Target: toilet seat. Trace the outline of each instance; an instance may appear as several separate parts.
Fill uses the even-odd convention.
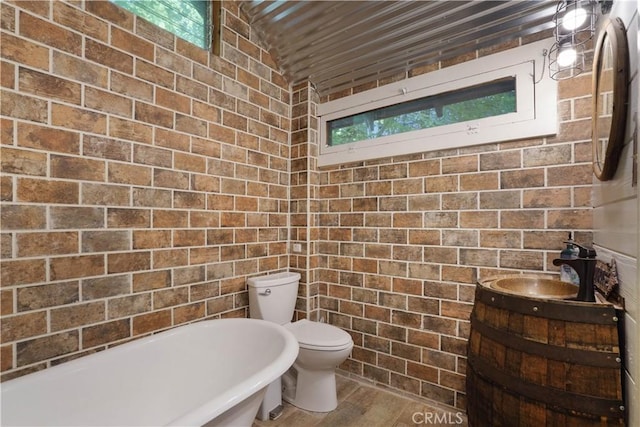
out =
[[[312,350],[325,351],[339,351],[354,345],[351,336],[343,330],[335,326],[324,323],[314,322],[305,319],[284,325],[286,329],[293,333],[297,340],[301,348]]]

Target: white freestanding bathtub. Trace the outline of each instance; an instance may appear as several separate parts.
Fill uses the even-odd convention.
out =
[[[154,426],[169,425],[192,426],[251,426],[267,386],[285,372],[294,362],[298,353],[298,342],[291,333],[277,324],[254,319],[223,319],[205,321],[183,326],[134,341],[0,384],[1,394],[1,426]]]

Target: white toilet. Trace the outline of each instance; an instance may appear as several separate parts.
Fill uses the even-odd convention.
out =
[[[282,377],[282,398],[297,407],[313,412],[328,412],[334,410],[337,405],[335,374],[335,368],[347,359],[353,346],[353,340],[347,332],[330,324],[314,322],[304,319],[292,323],[300,277],[299,273],[287,272],[264,276],[256,277],[248,279],[250,317],[274,322],[282,325],[294,334],[298,340],[300,348],[298,356],[293,365]],[[280,392],[279,387],[270,387],[264,402],[275,397],[268,395]],[[280,396],[276,396],[274,400],[279,400]],[[269,411],[274,408],[265,408]]]

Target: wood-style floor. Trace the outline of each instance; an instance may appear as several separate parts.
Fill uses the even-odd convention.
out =
[[[362,382],[347,378],[341,375],[336,375],[338,394],[338,407],[334,411],[327,413],[317,413],[301,410],[285,402],[283,414],[276,420],[270,421],[255,421],[252,427],[368,427],[449,426],[467,426],[467,419],[465,413],[452,408],[431,406],[427,403],[374,387]]]

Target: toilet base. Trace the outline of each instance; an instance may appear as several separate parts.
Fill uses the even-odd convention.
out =
[[[284,374],[283,380],[284,388],[282,396],[284,400],[301,409],[314,412],[329,412],[334,410],[337,406],[337,395],[335,375],[335,369],[311,371],[297,367],[296,364]]]

